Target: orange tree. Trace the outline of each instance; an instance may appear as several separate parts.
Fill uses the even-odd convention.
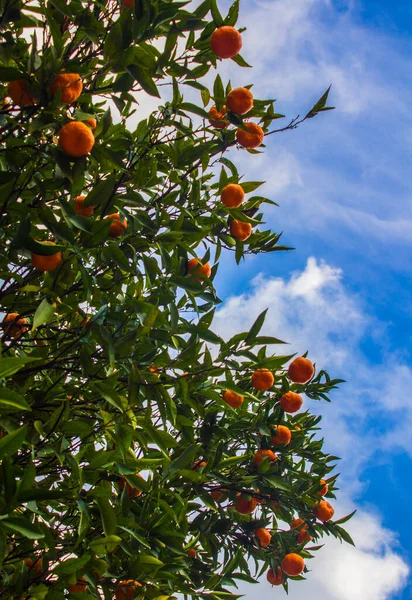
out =
[[[209,89],[203,78],[226,57],[247,68],[241,54],[241,30],[236,29],[238,1],[223,19],[215,0],[206,0],[195,8],[174,0],[94,0],[2,0],[0,14],[0,79],[3,83],[0,116],[0,191],[2,351],[0,362],[0,597],[60,600],[67,598],[167,598],[180,593],[187,597],[228,599],[237,580],[251,582],[266,571],[269,582],[287,587],[289,577],[301,578],[323,534],[351,541],[328,500],[335,497],[334,457],[326,454],[316,433],[320,419],[302,406],[302,392],[311,400],[326,399],[337,383],[303,356],[286,368],[292,357],[269,354],[266,346],[282,342],[264,334],[264,312],[249,330],[224,341],[211,328],[215,306],[220,302],[213,284],[220,255],[240,261],[245,254],[280,251],[279,235],[262,228],[261,206],[272,201],[253,193],[261,183],[242,181],[226,150],[236,145],[253,155],[269,133],[288,129],[326,109],[327,91],[303,119],[295,119],[282,129],[270,131],[277,114],[272,100],[255,99],[249,87],[232,89],[218,75]],[[166,97],[148,118],[139,117],[139,102],[145,93],[158,99],[161,85]]]

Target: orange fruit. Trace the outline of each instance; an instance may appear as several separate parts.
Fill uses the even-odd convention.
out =
[[[54,254],[50,255],[42,255],[31,253],[31,262],[33,267],[41,271],[46,272],[51,271],[57,268],[61,264],[62,260],[62,255],[60,251],[59,251]],[[52,242],[43,242],[44,244],[51,245],[56,245]]]
[[[95,139],[93,134],[89,127],[82,122],[76,121],[71,121],[62,127],[59,132],[59,138],[58,142],[61,149],[67,154],[72,157],[82,157],[89,153],[92,149],[95,142]]]
[[[244,123],[245,128],[246,126],[247,132],[239,127],[236,132],[236,137],[237,141],[242,147],[250,149],[256,148],[262,144],[264,137],[264,131],[260,126],[253,122]]]
[[[10,313],[5,316],[3,321],[2,326],[4,330],[4,334],[10,337],[18,338],[28,330],[28,327],[24,326],[28,323],[24,317],[20,317],[19,313]]]
[[[127,221],[124,217],[122,221],[119,213],[114,213],[109,215],[104,218],[110,219],[112,222],[109,229],[109,236],[115,238],[119,237],[123,235],[128,225]]]
[[[155,376],[158,377],[160,377],[160,373],[158,373],[158,369],[159,370],[157,366],[154,365],[149,367],[149,371]]]
[[[194,548],[190,548],[187,553],[188,557],[191,558],[195,558],[196,556],[196,550]]]
[[[20,80],[15,80],[8,83],[7,91],[7,95],[12,99],[13,103],[21,107],[25,107],[35,105],[37,100],[33,94],[28,90],[28,86],[27,82],[23,79],[18,79]]]
[[[313,377],[314,373],[314,367],[311,361],[304,357],[299,357],[294,360],[290,364],[288,368],[288,374],[291,381],[295,383],[299,383],[303,384],[308,382]]]
[[[132,600],[135,596],[135,592],[136,588],[143,586],[138,581],[130,580],[123,580],[116,586],[115,591],[115,600]]]
[[[262,368],[255,371],[252,375],[251,380],[251,384],[256,390],[261,391],[266,391],[270,389],[274,383],[274,376],[268,369]]]
[[[206,467],[207,463],[207,462],[198,460],[200,461],[195,462],[192,468],[194,470],[198,471],[202,468]]]
[[[231,236],[240,241],[245,241],[251,236],[252,230],[252,226],[250,223],[244,222],[234,219],[230,225],[230,230]]]
[[[297,542],[300,544],[304,542],[312,540],[312,536],[310,536],[307,532],[307,526],[303,520],[304,519],[298,518],[292,522],[291,526],[291,530],[299,528],[298,534],[297,537]]]
[[[244,397],[236,393],[229,390],[226,390],[223,395],[223,401],[233,408],[237,408],[242,405],[244,401]]]
[[[266,547],[270,545],[271,541],[271,535],[269,531],[267,529],[263,528],[259,528],[254,531],[255,535],[258,539],[262,547]]]
[[[224,129],[230,125],[229,121],[225,120],[226,112],[226,106],[222,107],[221,111],[218,111],[215,105],[210,108],[209,113],[209,121],[212,126],[216,129]]]
[[[255,454],[253,459],[253,463],[255,467],[258,467],[265,457],[267,456],[270,462],[276,461],[278,457],[276,455],[272,450],[264,449],[259,449]]]
[[[314,507],[313,512],[317,518],[321,521],[325,522],[330,520],[333,516],[335,511],[330,503],[324,500],[322,500]]]
[[[81,78],[78,74],[70,73],[61,73],[54,79],[50,87],[50,91],[53,98],[58,90],[61,89],[61,102],[64,104],[71,104],[77,100],[81,94],[83,86]]]
[[[125,8],[129,8],[134,6],[134,0],[121,0],[123,5]]]
[[[240,33],[232,26],[221,26],[215,30],[212,34],[210,42],[212,50],[216,56],[223,59],[232,58],[238,54],[242,47],[242,38]]]
[[[276,434],[272,435],[271,442],[272,440],[272,445],[275,445],[284,444],[285,446],[289,444],[291,440],[292,435],[290,429],[287,427],[282,425],[278,425],[276,428]]]
[[[33,575],[34,573],[38,575],[42,573],[43,571],[42,563],[42,559],[38,558],[35,562],[29,557],[23,560],[26,567],[31,573]]]
[[[93,130],[95,130],[97,126],[97,122],[95,118],[91,118],[83,121],[86,124]]]
[[[127,496],[131,498],[140,496],[142,493],[142,491],[133,487],[127,482],[126,478],[122,476],[117,483],[120,491],[121,493],[126,485],[126,492]],[[136,473],[136,475],[143,479],[143,477],[138,473]]]
[[[282,584],[284,580],[283,579],[283,574],[280,567],[278,567],[275,573],[271,567],[268,571],[267,574],[267,581],[273,585],[277,586]]]
[[[249,89],[241,87],[242,88],[236,88],[230,91],[227,97],[226,102],[227,107],[230,111],[239,115],[243,115],[250,111],[253,107],[254,103],[253,96]]]
[[[211,491],[211,495],[213,499],[215,502],[219,502],[223,496],[223,493],[220,491],[216,489]]]
[[[80,195],[75,198],[75,211],[76,215],[80,216],[89,217],[94,213],[95,207],[93,206],[88,207],[84,207],[84,203],[86,196],[84,195]]]
[[[221,200],[224,205],[228,208],[236,208],[240,206],[244,201],[245,193],[242,187],[238,184],[231,183],[227,185],[222,189],[221,194]]]
[[[298,394],[294,392],[289,391],[282,396],[280,400],[280,405],[283,411],[287,413],[294,413],[298,411],[301,407],[303,403],[302,397]]]
[[[201,281],[201,277],[195,277],[195,275],[199,275],[205,278],[209,278],[211,274],[211,267],[209,263],[202,264],[199,259],[193,258],[188,261],[188,273],[192,275],[195,280]]]
[[[319,483],[323,486],[317,493],[322,496],[326,495],[328,492],[328,485],[325,480],[321,479]]]
[[[285,574],[292,577],[300,575],[304,569],[305,565],[303,558],[299,555],[295,553],[288,553],[283,559],[281,563],[282,568]]]
[[[86,579],[84,577],[80,577],[77,581],[77,583],[75,584],[68,585],[67,588],[68,592],[72,593],[79,592],[85,592],[87,588],[88,584]]]
[[[252,497],[248,500],[239,492],[236,496],[234,507],[235,506],[236,511],[242,514],[250,514],[256,509],[257,503],[256,499]]]

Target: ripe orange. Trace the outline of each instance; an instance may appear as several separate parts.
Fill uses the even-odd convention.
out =
[[[236,88],[230,91],[227,97],[226,102],[227,108],[232,112],[240,115],[244,115],[252,109],[254,104],[253,96],[249,89],[241,87],[242,88]]]
[[[97,126],[97,122],[95,118],[89,118],[91,119],[87,119],[84,121],[83,122],[89,126],[93,130],[95,130]]]
[[[304,357],[299,357],[294,360],[290,364],[288,368],[288,374],[291,381],[295,383],[299,383],[303,384],[308,382],[313,377],[314,371],[314,367],[311,361]]]
[[[126,485],[126,492],[127,496],[131,498],[140,496],[142,493],[142,491],[133,487],[127,482],[126,478],[122,476],[117,483],[120,491],[121,493]],[[136,473],[136,475],[143,479],[143,477],[138,473]]]
[[[248,131],[238,128],[236,132],[236,137],[237,141],[242,147],[250,149],[256,148],[262,144],[264,137],[264,131],[260,126],[253,122],[243,123]]]
[[[76,121],[71,121],[62,127],[59,132],[59,145],[64,152],[72,157],[82,157],[89,153],[92,149],[95,142],[94,136],[90,128],[82,122]]]
[[[81,78],[78,74],[70,73],[61,73],[54,79],[50,87],[50,91],[53,98],[58,90],[61,89],[61,102],[65,104],[71,104],[77,100],[81,94],[83,86]]]
[[[128,225],[127,221],[124,217],[122,221],[119,213],[114,213],[109,215],[104,218],[110,219],[112,222],[109,229],[109,236],[115,238],[119,237],[123,235]]]
[[[224,205],[228,208],[236,208],[240,206],[244,201],[245,193],[243,189],[239,184],[234,184],[232,183],[227,185],[222,189],[221,194],[221,200]]]
[[[190,548],[187,553],[188,557],[191,558],[195,558],[196,556],[196,550],[194,548]]]
[[[272,538],[270,533],[267,529],[263,528],[259,528],[254,531],[255,535],[258,539],[262,547],[266,547],[270,545],[271,541]]]
[[[324,486],[317,492],[317,493],[322,496],[326,495],[328,492],[328,485],[325,480],[321,479],[319,483]]]
[[[135,596],[135,591],[137,587],[141,587],[143,585],[137,581],[131,580],[123,580],[116,586],[115,591],[115,600],[132,600]]]
[[[253,463],[255,467],[258,467],[265,457],[267,456],[270,462],[276,461],[278,457],[276,455],[273,451],[266,449],[259,449],[255,454],[253,459]]]
[[[298,411],[301,407],[303,403],[302,397],[298,394],[294,392],[289,391],[282,396],[280,400],[280,405],[283,411],[287,413],[294,413]]]
[[[312,540],[312,536],[310,536],[307,532],[307,526],[302,518],[296,518],[291,524],[291,530],[299,528],[297,538],[297,542],[300,544],[306,541],[308,541]]]
[[[267,581],[273,585],[277,586],[282,584],[284,580],[283,579],[283,574],[280,567],[278,567],[275,574],[272,568],[269,569],[267,573]]]
[[[200,260],[196,258],[193,258],[188,261],[188,273],[192,275],[194,279],[199,281],[203,280],[199,277],[195,277],[195,275],[199,275],[205,278],[209,278],[211,274],[211,267],[209,263],[201,264]]]
[[[21,107],[32,106],[36,104],[37,100],[33,94],[29,91],[27,83],[24,79],[18,79],[20,80],[15,80],[8,83],[7,91],[7,95],[12,99],[13,103]]]
[[[224,59],[232,58],[238,54],[242,47],[242,38],[240,33],[232,26],[223,26],[216,29],[212,34],[210,42],[212,50],[217,57]]]
[[[93,214],[95,207],[93,206],[88,207],[84,207],[84,203],[86,196],[84,195],[80,195],[75,198],[75,211],[76,215],[80,216],[89,217]]]
[[[274,376],[268,369],[262,368],[255,371],[252,375],[251,380],[251,384],[256,390],[261,391],[266,391],[270,389],[274,383]]]
[[[19,313],[10,313],[5,316],[3,321],[2,326],[4,330],[4,334],[12,337],[18,338],[25,333],[29,329],[24,325],[27,325],[27,321],[24,317],[20,317]]]
[[[234,219],[230,225],[230,230],[231,236],[240,241],[245,241],[251,236],[252,230],[252,224],[244,222]]]
[[[198,460],[193,465],[192,469],[198,471],[202,468],[206,467],[207,463],[206,461],[202,461]]]
[[[84,577],[80,577],[77,581],[77,583],[75,584],[68,585],[67,588],[68,592],[72,593],[79,592],[85,592],[87,588],[88,584],[86,579]]]
[[[41,271],[46,272],[51,271],[55,269],[61,264],[62,260],[62,255],[60,251],[59,251],[54,254],[50,255],[42,255],[31,253],[31,258],[32,266],[37,269]],[[52,242],[42,242],[45,244],[52,245],[56,245]]]
[[[156,377],[160,377],[160,373],[158,372],[159,370],[157,366],[153,365],[149,367],[149,371]]]
[[[283,559],[281,563],[282,568],[285,574],[292,577],[300,575],[304,569],[305,565],[303,558],[299,555],[295,553],[288,553]]]
[[[237,408],[242,405],[244,401],[244,397],[236,393],[229,390],[226,390],[223,395],[223,401],[233,408]]]
[[[250,497],[250,500],[247,500],[241,493],[237,493],[235,501],[235,507],[236,511],[242,514],[251,514],[255,510],[257,505],[257,501],[254,497]]]
[[[221,111],[218,111],[215,105],[210,108],[209,113],[209,121],[215,129],[223,129],[229,126],[231,123],[223,118],[226,116],[226,106],[223,106]]]
[[[31,573],[33,575],[34,573],[38,575],[42,573],[43,571],[42,563],[42,559],[38,558],[35,562],[29,557],[25,559],[24,558],[24,562],[26,567]]]
[[[313,512],[317,518],[321,521],[325,522],[330,520],[333,516],[335,511],[330,503],[324,500],[322,500],[314,507]]]
[[[282,425],[278,425],[276,428],[276,434],[272,435],[271,442],[272,440],[272,445],[275,445],[284,444],[285,446],[289,444],[291,440],[292,435],[290,429],[287,427]]]
[[[223,493],[220,491],[216,489],[211,491],[211,495],[213,499],[215,502],[219,502],[223,496]]]

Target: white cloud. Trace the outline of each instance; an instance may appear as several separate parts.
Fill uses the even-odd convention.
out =
[[[303,272],[294,274],[289,281],[260,274],[252,281],[250,290],[239,296],[228,298],[221,309],[217,312],[214,323],[215,329],[228,337],[239,331],[247,329],[265,308],[270,307],[268,318],[264,328],[265,334],[275,336],[287,342],[293,340],[292,347],[278,347],[277,350],[288,353],[310,351],[310,355],[314,361],[337,368],[347,359],[351,349],[366,326],[368,319],[358,308],[354,299],[346,294],[341,282],[342,274],[340,270],[312,257],[308,261]]]
[[[338,541],[333,538],[328,540],[324,548],[314,554],[316,558],[305,562],[310,570],[305,582],[290,582],[288,599],[293,600],[362,600],[388,600],[405,585],[410,570],[404,561],[396,552],[396,539],[391,532],[383,527],[378,517],[371,512],[361,511],[345,526],[356,542],[356,548]],[[258,590],[260,600],[270,600],[277,595],[275,589],[262,577]],[[255,598],[257,588],[250,585],[242,584],[239,587],[240,593],[245,593],[245,600]]]
[[[349,382],[331,394],[332,404],[305,402],[310,411],[323,415],[323,427],[327,451],[343,458],[339,465],[341,490],[335,504],[336,514],[339,518],[353,509],[354,502],[363,490],[359,478],[374,453],[382,449],[409,449],[412,430],[412,410],[408,396],[400,392],[411,387],[412,373],[409,367],[397,358],[388,356],[384,365],[371,365],[359,347],[364,338],[379,332],[385,344],[385,325],[374,321],[359,299],[345,288],[342,270],[311,257],[302,271],[294,273],[287,279],[259,274],[251,283],[249,289],[240,295],[229,297],[217,313],[213,329],[226,338],[239,331],[248,330],[260,312],[269,307],[267,318],[262,333],[293,342],[289,347],[274,347],[275,353],[302,353],[309,349],[309,357],[316,362],[319,368],[327,368],[332,376],[347,378]],[[393,594],[404,586],[409,571],[406,563],[399,554],[394,533],[384,528],[373,507],[369,506],[360,510],[354,520],[345,525],[355,540],[356,548],[327,537],[325,546],[308,565],[312,571],[304,584],[291,583],[290,600],[322,598],[326,600],[389,600]],[[263,600],[273,597],[273,589],[263,581],[258,591]],[[391,424],[387,432],[374,431],[372,423],[381,424],[387,417]],[[241,591],[246,592],[246,600],[253,598],[256,587],[242,586]]]

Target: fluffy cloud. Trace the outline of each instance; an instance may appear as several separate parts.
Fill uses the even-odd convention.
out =
[[[335,506],[337,515],[341,516],[353,510],[353,501],[363,490],[358,478],[373,454],[380,449],[399,446],[404,449],[408,447],[412,429],[412,410],[408,409],[408,399],[398,392],[412,382],[412,371],[401,362],[395,368],[391,356],[385,365],[372,366],[359,348],[365,337],[385,330],[384,325],[373,320],[359,299],[345,288],[342,270],[311,257],[302,271],[294,273],[287,279],[259,274],[251,283],[249,289],[240,295],[229,297],[217,313],[213,329],[226,338],[241,330],[248,330],[260,312],[269,307],[264,333],[294,342],[289,346],[274,347],[277,353],[301,353],[309,348],[311,357],[320,367],[329,369],[332,375],[349,379],[342,390],[332,393],[332,404],[313,404],[309,407],[312,412],[322,413],[328,451],[343,457],[340,468],[342,474],[339,501]],[[321,598],[328,600],[388,600],[404,586],[409,572],[408,566],[398,553],[394,534],[383,527],[372,506],[359,511],[347,527],[356,542],[355,548],[328,538],[325,546],[309,564],[312,571],[304,585],[292,584],[289,597],[293,600]],[[259,589],[259,595],[265,600],[273,597],[273,589],[264,581]],[[373,423],[382,423],[386,418],[390,424],[388,431],[374,431]],[[240,590],[246,594],[246,599],[254,597],[255,588],[243,585]],[[384,382],[386,372],[394,372],[389,384]]]
[[[214,327],[224,335],[229,337],[239,331],[249,328],[258,315],[269,306],[270,310],[265,327],[265,334],[275,336],[287,342],[293,340],[292,347],[277,347],[283,352],[290,354],[297,352],[303,353],[310,348],[310,357],[323,366],[340,367],[348,357],[367,323],[368,319],[359,308],[355,300],[345,292],[342,282],[342,271],[312,257],[310,257],[303,272],[293,274],[289,281],[276,277],[268,277],[260,274],[252,281],[250,290],[239,296],[228,298],[216,315]]]
[[[341,543],[333,539],[328,539],[326,546],[316,553],[316,558],[306,562],[311,571],[307,576],[307,582],[290,582],[288,599],[293,600],[358,600],[388,600],[405,585],[409,570],[402,558],[395,552],[396,540],[391,532],[383,528],[377,516],[365,511],[361,511],[345,526],[356,541],[356,547]],[[270,600],[277,595],[273,588],[262,578],[259,587],[259,597],[263,600]],[[245,600],[255,598],[257,588],[250,585],[243,584],[239,586],[240,592],[245,594]]]

